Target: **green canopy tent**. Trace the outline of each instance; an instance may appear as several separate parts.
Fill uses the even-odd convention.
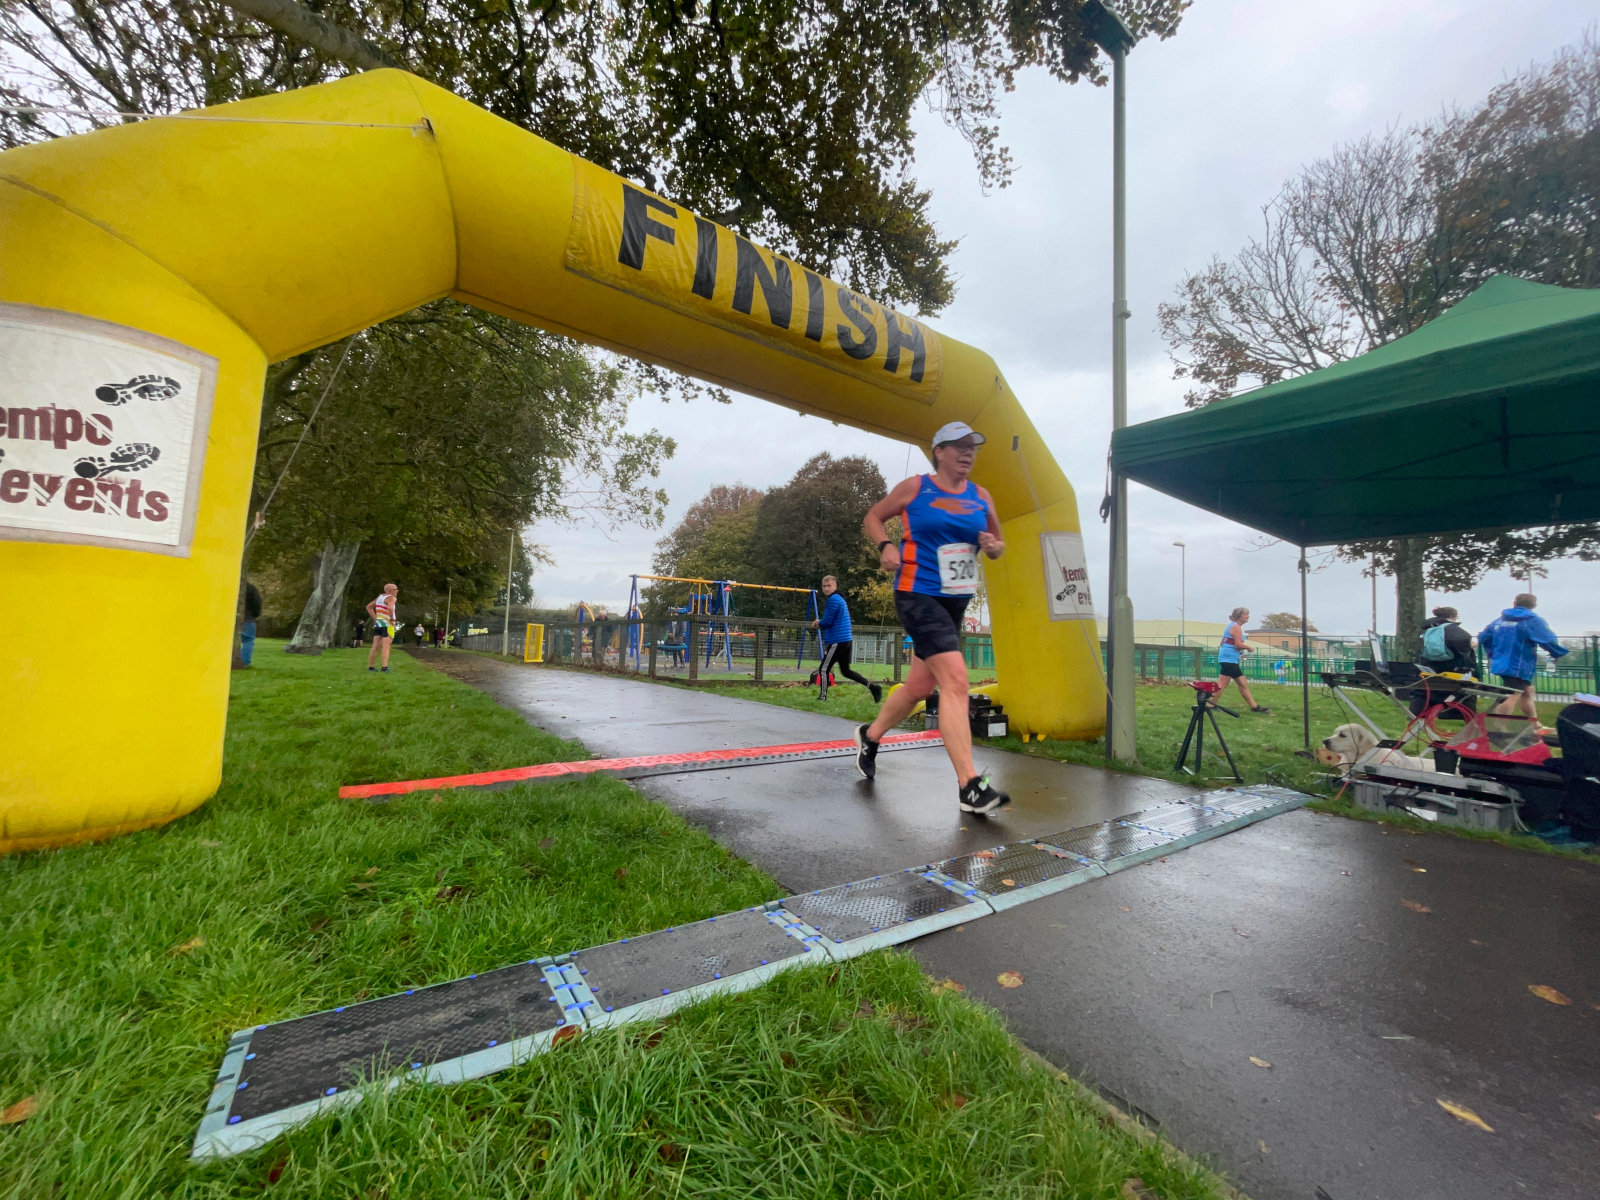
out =
[[[1191,411],[1124,428],[1113,435],[1113,470],[1164,493],[1305,547],[1357,540],[1600,519],[1600,290],[1572,290],[1497,275],[1430,324],[1362,356]]]

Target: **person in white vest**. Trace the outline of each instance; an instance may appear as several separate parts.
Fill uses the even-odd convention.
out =
[[[365,607],[372,622],[372,640],[369,652],[368,671],[378,671],[380,667],[375,665],[381,653],[381,671],[388,672],[391,647],[397,628],[397,602],[398,586],[392,582],[384,586],[383,592]]]

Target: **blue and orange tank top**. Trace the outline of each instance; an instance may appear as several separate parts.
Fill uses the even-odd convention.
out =
[[[978,535],[988,527],[990,503],[978,485],[968,479],[960,492],[947,491],[930,475],[922,475],[917,494],[901,515],[906,530],[900,546],[902,565],[895,583],[897,591],[949,596],[971,596],[976,592]]]

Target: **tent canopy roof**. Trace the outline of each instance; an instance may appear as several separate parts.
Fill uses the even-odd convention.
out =
[[[1114,469],[1163,493],[1301,545],[1600,519],[1600,290],[1567,289],[1496,275],[1430,324],[1362,356],[1187,412],[1127,427],[1113,438]]]

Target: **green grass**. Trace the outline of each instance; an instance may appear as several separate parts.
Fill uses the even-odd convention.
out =
[[[1074,1196],[1114,1199],[1131,1175],[1168,1200],[1224,1196],[1219,1179],[1109,1122],[1102,1109],[1027,1060],[990,1011],[928,984],[909,957],[888,953],[789,973],[758,991],[697,1006],[658,1026],[588,1036],[503,1074],[455,1087],[407,1087],[295,1131],[247,1157],[192,1165],[186,1155],[229,1034],[238,1028],[724,912],[782,894],[772,880],[618,781],[595,779],[497,792],[437,794],[379,806],[335,799],[339,783],[433,775],[585,756],[582,747],[539,732],[477,692],[397,654],[389,676],[367,674],[358,651],[302,659],[261,644],[255,670],[235,675],[223,788],[207,806],[165,827],[92,846],[0,858],[0,1109],[33,1095],[37,1113],[0,1131],[0,1196],[239,1197],[275,1187],[305,1197]]]

